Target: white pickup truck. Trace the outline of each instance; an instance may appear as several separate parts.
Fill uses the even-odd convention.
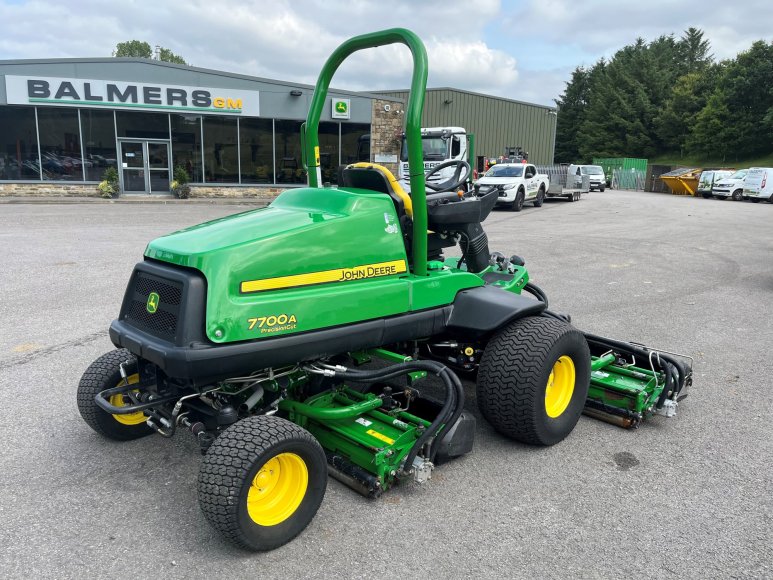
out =
[[[476,183],[482,192],[491,187],[498,187],[499,193],[498,204],[507,204],[516,212],[521,211],[525,202],[532,202],[535,207],[542,207],[549,184],[549,175],[538,173],[534,165],[520,163],[516,164],[502,163],[492,166]]]

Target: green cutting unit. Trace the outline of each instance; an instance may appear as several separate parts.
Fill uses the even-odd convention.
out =
[[[168,438],[183,430],[194,434],[204,454],[198,484],[199,503],[208,521],[228,539],[250,550],[270,550],[289,541],[307,526],[321,505],[329,474],[366,496],[377,497],[401,481],[427,482],[436,466],[472,451],[476,417],[464,408],[465,393],[457,371],[475,380],[479,412],[502,435],[531,445],[554,445],[570,434],[583,411],[631,427],[651,413],[672,414],[690,379],[692,365],[679,356],[584,334],[571,326],[568,317],[549,311],[546,295],[530,281],[523,259],[490,252],[482,224],[497,201],[498,192],[466,191],[470,167],[466,161],[451,161],[424,174],[420,128],[427,74],[427,56],[422,42],[408,30],[394,29],[348,39],[328,59],[317,83],[303,134],[309,180],[308,187],[285,191],[267,207],[199,225],[153,240],[131,275],[118,319],[110,325],[110,338],[117,348],[99,358],[85,371],[78,388],[78,406],[84,420],[99,434],[120,441],[156,433]],[[362,162],[342,168],[338,188],[321,186],[318,128],[332,76],[343,60],[355,51],[400,42],[411,50],[414,65],[405,129],[409,155],[411,194],[407,195],[387,168]],[[443,183],[427,184],[427,176],[454,165],[454,175]],[[459,248],[461,256],[445,257],[448,248]]]

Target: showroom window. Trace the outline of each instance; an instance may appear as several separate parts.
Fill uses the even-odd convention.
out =
[[[172,114],[170,117],[173,161],[175,167],[182,166],[187,171],[190,181],[196,183],[202,183],[201,150],[201,117],[197,115]]]
[[[84,154],[86,162],[85,167],[85,180],[90,181],[102,181],[105,170],[109,167],[117,167],[115,128],[115,123],[113,111],[80,109],[80,117]]]
[[[40,143],[40,150],[44,179],[75,181],[84,181],[84,172],[82,154],[80,143],[80,134],[78,114],[78,109],[38,108],[38,127]]]
[[[303,168],[302,162],[300,132],[302,121],[276,120],[275,125],[276,151],[276,184],[306,184],[306,172]]]
[[[0,180],[41,180],[38,153],[38,146],[35,113],[34,107],[0,107],[0,152]]]
[[[274,175],[273,160],[274,156],[273,147],[273,123],[271,119],[245,118],[239,121],[241,171],[241,183],[272,184],[274,181]]]
[[[167,114],[163,113],[131,112],[121,111],[116,111],[116,119],[117,133],[118,137],[127,138],[156,139],[165,140],[169,140],[169,118]]]
[[[337,183],[337,170],[339,163],[339,123],[331,122],[321,122],[319,126],[320,168],[321,166],[322,183]]]
[[[346,123],[341,125],[341,163],[348,164],[363,161],[367,162],[370,161],[370,124]]]
[[[237,128],[237,122],[236,118],[216,117],[204,117],[204,169],[206,182],[227,183],[239,183]]]

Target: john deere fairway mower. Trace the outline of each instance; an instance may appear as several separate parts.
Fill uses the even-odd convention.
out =
[[[204,453],[198,484],[199,503],[208,521],[227,538],[248,549],[269,550],[289,541],[309,524],[324,497],[328,473],[367,496],[376,497],[403,480],[426,482],[436,465],[472,451],[476,420],[464,410],[464,391],[453,368],[477,377],[477,398],[482,415],[503,435],[528,444],[553,445],[570,434],[583,410],[631,426],[652,412],[671,414],[690,376],[690,366],[677,357],[638,346],[583,335],[562,316],[549,311],[545,295],[530,282],[522,259],[490,252],[482,225],[499,194],[459,191],[471,169],[465,161],[446,162],[429,173],[454,165],[453,177],[426,190],[420,130],[428,62],[422,42],[410,31],[395,29],[356,37],[342,44],[326,62],[316,86],[303,137],[309,173],[309,187],[285,191],[268,207],[195,226],[152,241],[131,275],[119,316],[109,328],[116,349],[99,358],[85,372],[78,388],[78,405],[83,418],[99,434],[123,441],[155,433],[171,438],[178,430],[193,433]],[[345,167],[339,188],[321,187],[318,127],[331,78],[342,61],[354,51],[393,43],[404,43],[412,51],[414,68],[405,117],[412,192],[408,197],[389,170],[366,162]],[[441,398],[429,398],[418,390],[426,375],[435,376],[445,391]],[[457,246],[462,257],[444,258],[443,250]]]

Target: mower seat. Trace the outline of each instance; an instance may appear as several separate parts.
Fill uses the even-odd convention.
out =
[[[364,162],[358,162],[345,167],[341,173],[341,186],[358,188],[381,192],[389,195],[394,202],[399,216],[407,215],[412,218],[413,214],[411,197],[404,190],[389,169],[381,165]]]

